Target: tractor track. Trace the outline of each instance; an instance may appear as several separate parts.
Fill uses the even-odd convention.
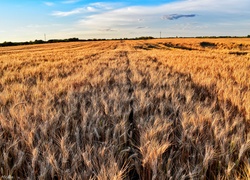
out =
[[[125,62],[126,66],[125,70],[126,72],[126,83],[128,87],[127,90],[128,95],[130,100],[129,101],[129,113],[126,125],[127,132],[127,136],[128,136],[126,144],[126,148],[130,149],[130,150],[127,155],[129,160],[129,167],[126,173],[129,179],[133,180],[137,179],[141,179],[139,170],[140,172],[142,169],[141,155],[139,150],[138,147],[140,147],[140,134],[136,120],[134,114],[134,86],[132,80],[131,81],[133,74],[131,68],[130,61],[128,57],[128,51],[121,51],[119,54],[119,59],[123,62]]]

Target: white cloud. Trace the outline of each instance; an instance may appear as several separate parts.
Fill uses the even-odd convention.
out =
[[[78,19],[74,27],[76,32],[80,34],[84,34],[89,37],[108,38],[107,35],[110,35],[110,38],[153,35],[158,36],[160,31],[171,36],[190,36],[226,34],[232,32],[238,32],[242,29],[243,36],[247,29],[247,23],[249,26],[250,20],[250,12],[248,9],[250,6],[250,0],[238,0],[237,2],[234,0],[182,0],[163,4],[156,6],[129,6],[119,3],[106,3],[102,2],[86,4],[87,5],[68,11],[57,11],[52,14],[54,16],[59,16],[63,17],[68,16],[76,16],[77,14]],[[168,19],[175,19],[175,21],[165,21]],[[191,18],[183,18],[185,17],[193,17]],[[228,32],[229,28],[232,31]],[[242,22],[244,17],[244,24]]]
[[[130,26],[131,28],[149,26],[156,28],[163,26],[170,26],[172,22],[168,21],[163,21],[162,17],[169,17],[166,19],[170,19],[170,14],[173,19],[177,19],[183,23],[191,21],[195,21],[199,20],[200,25],[192,26],[195,27],[201,27],[205,26],[202,20],[206,22],[208,19],[209,23],[212,21],[230,21],[231,17],[237,18],[241,15],[245,13],[246,14],[250,15],[249,11],[247,7],[250,7],[250,1],[246,0],[223,0],[219,1],[215,0],[183,0],[185,1],[180,1],[164,4],[157,6],[131,6],[112,9],[104,12],[90,15],[87,16],[78,22],[78,26],[88,27],[89,29],[93,28],[94,29],[99,27],[108,26],[116,28],[127,28]],[[182,17],[194,17],[192,18],[179,18]],[[138,23],[142,23],[139,27]],[[236,23],[236,21],[232,23]],[[185,27],[182,29],[186,29]]]
[[[113,9],[117,8],[122,4],[114,3],[102,3],[98,2],[100,3],[94,3],[88,4],[82,7],[73,9],[74,10],[66,11],[55,11],[51,14],[54,16],[63,17],[75,15],[79,14],[94,13],[100,13],[113,10]],[[67,1],[63,2],[66,3],[66,2]],[[68,0],[67,2],[69,3]]]
[[[98,9],[106,10],[110,10],[119,8],[123,6],[123,4],[121,3],[110,3],[99,2],[95,3],[91,3],[90,6],[92,6]]]
[[[53,6],[56,5],[52,2],[45,2],[43,3],[47,6]]]
[[[61,2],[64,4],[73,4],[81,1],[79,0],[66,0]]]
[[[86,10],[89,12],[97,12],[98,10],[94,7],[89,6],[85,8],[87,9]]]
[[[51,14],[54,16],[64,17],[74,15],[83,13],[83,12],[88,10],[85,8],[77,8],[75,9],[74,9],[70,11],[55,11]]]

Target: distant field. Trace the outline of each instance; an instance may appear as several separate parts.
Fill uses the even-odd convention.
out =
[[[84,42],[5,47],[0,48],[0,179],[101,179],[250,179],[250,38],[231,38],[229,39],[170,39]]]

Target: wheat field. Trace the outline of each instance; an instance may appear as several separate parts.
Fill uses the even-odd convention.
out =
[[[0,179],[96,179],[100,180],[131,179],[184,179],[250,179],[250,39],[245,38],[225,39],[177,39],[170,39],[82,42],[61,43],[10,47],[0,48]]]

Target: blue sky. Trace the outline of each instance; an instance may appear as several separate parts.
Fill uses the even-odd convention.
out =
[[[245,36],[250,34],[250,0],[163,0],[153,1],[145,0],[123,1],[115,1],[111,0],[105,1],[75,0],[0,0],[0,42],[9,41],[17,42],[18,41],[28,41],[38,39],[44,39],[44,33],[48,39],[65,38],[77,37],[82,39],[95,38],[117,38],[147,36],[159,37],[161,32],[162,36],[219,36],[223,35],[240,36]]]

